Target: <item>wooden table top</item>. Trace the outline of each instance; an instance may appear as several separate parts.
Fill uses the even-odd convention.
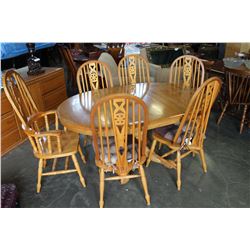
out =
[[[149,112],[149,129],[153,129],[159,127],[171,124],[178,122],[184,113],[191,98],[194,92],[192,89],[184,89],[168,83],[153,83],[149,84],[145,83],[137,83],[136,85],[118,86],[112,88],[102,89],[95,91],[91,91],[73,96],[69,98],[59,105],[57,110],[59,118],[62,124],[70,130],[79,133],[87,135],[91,135],[90,122],[90,115],[91,109],[95,101],[106,95],[117,93],[126,93],[133,94],[143,99],[147,105]]]

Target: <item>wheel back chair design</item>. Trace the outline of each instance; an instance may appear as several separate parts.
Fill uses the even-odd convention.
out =
[[[77,172],[80,178],[81,184],[85,187],[85,181],[83,177],[76,157],[76,153],[79,152],[84,163],[86,163],[79,144],[79,134],[61,129],[59,129],[59,120],[56,111],[39,112],[37,107],[24,81],[18,73],[12,70],[8,70],[3,77],[3,85],[5,93],[17,116],[20,120],[23,128],[28,137],[33,149],[34,156],[39,159],[37,189],[37,193],[39,193],[41,188],[41,180],[42,176],[46,176],[60,174],[64,174],[73,172]],[[66,157],[64,170],[56,170],[57,158]],[[47,168],[47,160],[53,159],[52,171],[47,171],[43,174],[43,169]],[[75,169],[68,169],[69,159],[70,155],[74,163]]]
[[[188,55],[183,55],[185,56],[181,56],[174,60],[174,61],[171,65],[170,71],[169,82],[177,85],[181,85],[185,88],[195,88],[195,89],[199,88],[204,81],[205,70],[204,67],[203,62],[198,58],[194,56]]]
[[[149,65],[147,61],[144,57],[136,54],[131,54],[126,56],[122,58],[118,65],[118,75],[121,87],[122,85],[126,85],[145,82],[150,84]]]
[[[146,166],[148,166],[152,158],[155,148],[157,142],[164,144],[171,150],[161,156],[157,155],[163,164],[170,168],[175,168],[177,171],[177,187],[179,191],[181,187],[181,159],[185,157],[191,153],[200,155],[204,172],[207,173],[207,168],[203,146],[204,139],[211,109],[211,108],[221,88],[221,80],[217,77],[211,77],[197,89],[192,97],[182,118],[180,121],[179,125],[171,125],[153,130],[153,141]],[[176,152],[176,159],[173,161],[164,159],[172,154]]]
[[[105,63],[97,60],[90,60],[83,64],[78,68],[77,75],[77,81],[78,89],[80,94],[92,90],[97,90],[101,88],[104,88],[113,87],[113,83],[111,73],[109,66]]]
[[[240,127],[240,134],[242,133],[246,118],[247,110],[250,104],[250,76],[249,72],[241,70],[233,69],[226,68],[225,73],[225,79],[227,94],[226,101],[224,107],[220,116],[217,122],[218,125],[221,122],[222,118],[228,107],[229,106],[238,106],[238,110],[242,105],[244,107]]]
[[[150,198],[147,187],[147,183],[143,165],[146,160],[146,146],[148,122],[148,111],[144,102],[138,97],[126,94],[113,94],[100,99],[93,107],[91,113],[91,127],[93,135],[93,143],[95,154],[95,162],[98,168],[99,166],[100,180],[100,200],[99,204],[101,208],[104,206],[104,181],[114,180],[127,181],[132,178],[141,178],[142,183],[145,194],[145,198],[148,206],[150,203]],[[105,178],[105,172],[113,172],[114,176]],[[130,173],[137,169],[140,170],[138,174]]]

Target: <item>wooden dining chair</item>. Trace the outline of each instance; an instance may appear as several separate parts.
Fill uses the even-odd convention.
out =
[[[135,54],[131,54],[126,56],[121,59],[118,65],[118,75],[120,83],[120,85],[125,85],[138,83],[147,82],[145,83],[150,83],[149,67],[149,65],[146,59],[140,55]]]
[[[184,88],[188,87],[195,88],[195,89],[199,88],[204,81],[205,71],[203,63],[200,59],[194,56],[190,55],[183,55],[185,56],[181,56],[174,60],[174,61],[171,65],[170,69],[169,82],[174,84],[183,86]]]
[[[23,128],[29,139],[32,146],[35,157],[39,158],[38,177],[37,192],[40,192],[41,184],[41,175],[52,175],[72,172],[72,170],[68,170],[68,166],[69,156],[71,156],[75,166],[76,170],[79,174],[82,185],[85,186],[85,183],[79,169],[79,165],[75,156],[76,152],[79,152],[84,163],[86,163],[79,144],[79,135],[75,133],[68,131],[65,129],[59,129],[59,123],[56,111],[39,112],[37,107],[24,81],[20,75],[13,70],[8,70],[3,76],[3,86],[5,93],[17,116],[21,122]],[[55,171],[57,160],[57,158],[66,157],[65,166],[65,170],[61,171]],[[47,159],[54,159],[51,173],[47,172],[42,174],[42,167],[46,167]]]
[[[93,137],[93,143],[95,154],[95,162],[98,168],[99,166],[100,180],[100,207],[104,207],[104,181],[117,180],[126,181],[132,178],[141,178],[147,204],[148,206],[150,203],[150,197],[148,191],[145,173],[142,165],[143,165],[146,159],[146,155],[145,154],[147,138],[148,118],[148,111],[144,102],[138,97],[126,94],[114,94],[101,98],[93,107],[91,113],[91,126]],[[111,172],[117,176],[105,177],[105,172]],[[138,174],[131,174],[131,171],[135,171],[136,169],[140,170]]]
[[[71,52],[71,51],[67,46],[63,45],[59,45],[58,47],[62,57],[63,57],[69,70],[72,83],[72,87],[75,88],[76,86],[76,82],[77,66],[73,59]]]
[[[59,130],[59,121],[57,115],[54,111],[48,111],[46,112],[39,112],[30,117],[26,125],[23,125],[23,128],[28,137],[33,148],[33,152],[35,157],[39,159],[38,173],[37,188],[37,193],[39,193],[41,189],[41,182],[42,176],[48,176],[60,174],[65,174],[74,172],[78,173],[82,186],[86,187],[85,181],[82,175],[78,161],[76,155],[79,152],[82,157],[79,144],[79,135],[73,132],[69,131]],[[66,158],[64,170],[56,170],[56,164],[58,158]],[[46,165],[46,161],[52,159],[53,159],[53,163],[51,171],[47,171],[43,173],[43,168],[47,167]],[[69,156],[71,158],[74,164],[74,169],[68,169]],[[55,120],[55,124],[48,123],[50,117]]]
[[[164,144],[171,150],[158,157],[163,164],[168,166],[177,170],[177,187],[179,191],[181,187],[181,159],[185,157],[191,153],[200,155],[204,172],[207,172],[207,168],[203,146],[207,126],[210,114],[211,108],[221,88],[221,80],[217,77],[213,77],[209,79],[198,88],[192,97],[187,107],[186,111],[178,125],[173,124],[168,126],[155,129],[153,133],[153,141],[147,162],[148,167],[152,158],[157,142]],[[175,153],[176,153],[176,160],[174,161],[164,159],[167,157]]]
[[[222,111],[217,122],[217,124],[221,124],[220,123],[224,114],[229,106],[238,106],[238,110],[242,105],[244,107],[240,126],[240,134],[242,133],[243,129],[246,119],[247,110],[250,105],[250,76],[249,71],[234,69],[225,68],[225,77],[226,97],[226,101]]]
[[[106,63],[96,60],[91,60],[84,63],[78,68],[77,75],[77,82],[79,93],[84,93],[88,91],[95,90],[102,88],[114,87],[113,86],[113,84],[111,72],[109,67]]]

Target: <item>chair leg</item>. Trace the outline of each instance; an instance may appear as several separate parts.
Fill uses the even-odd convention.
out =
[[[240,134],[241,134],[243,130],[244,124],[245,119],[247,110],[247,105],[245,105],[244,108],[243,114],[240,127]]]
[[[226,110],[229,104],[229,103],[230,102],[226,101],[225,105],[221,114],[219,118],[218,117],[217,125],[219,125]]]
[[[146,167],[148,167],[151,160],[152,156],[154,152],[157,141],[158,140],[154,140],[152,144],[148,158],[146,165]]]
[[[104,177],[104,170],[102,167],[99,171],[100,177],[100,199],[99,204],[100,208],[103,208],[104,206],[104,187],[105,183],[103,182],[105,182]]]
[[[203,148],[199,151],[199,152],[202,163],[202,165],[204,173],[207,173],[207,166],[205,158],[205,156]]]
[[[78,162],[75,154],[74,154],[71,156],[74,163],[74,165],[77,171],[80,178],[80,181],[83,187],[86,187],[85,181],[83,177],[80,169],[79,164]]]
[[[181,161],[180,152],[178,149],[177,154],[177,188],[179,192],[181,188]]]
[[[47,162],[45,158],[43,161],[43,168],[47,167],[46,166],[46,164]]]
[[[147,182],[145,174],[143,167],[143,166],[140,165],[139,167],[141,178],[142,183],[145,195],[145,200],[146,198],[147,205],[150,205],[150,196],[148,192]]]
[[[42,170],[44,162],[44,161],[43,159],[39,159],[38,173],[37,188],[37,193],[40,193],[41,187]]]
[[[78,151],[84,164],[86,164],[85,156],[84,155],[81,148],[80,143],[78,146]]]
[[[158,150],[160,150],[162,146],[162,143],[159,143],[158,148]]]
[[[57,158],[54,158],[53,160],[52,171],[55,171],[57,160]]]
[[[69,161],[69,157],[68,155],[65,159],[65,167],[64,167],[66,171],[68,169]]]

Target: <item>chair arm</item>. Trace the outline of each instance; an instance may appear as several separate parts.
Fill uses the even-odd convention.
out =
[[[55,137],[60,138],[61,134],[62,136],[63,131],[59,130],[53,130],[47,131],[37,132],[31,129],[26,127],[27,128],[24,128],[25,133],[29,136],[35,137],[37,138],[50,136],[51,137]]]
[[[48,120],[48,116],[53,116],[55,125],[56,126],[56,130],[60,129],[59,128],[59,119],[57,113],[57,111],[55,110],[48,110],[50,111],[38,112],[36,113],[27,118],[27,123],[28,127],[30,127],[32,123],[33,123],[41,119],[42,118],[44,118],[44,121],[49,123]],[[66,129],[64,126],[64,130],[66,131]],[[48,125],[49,127],[49,124]]]
[[[47,111],[41,112],[40,111],[28,117],[27,119],[29,123],[32,122],[33,122],[43,117],[50,115],[55,115],[57,118],[57,114],[56,110],[51,110]]]

